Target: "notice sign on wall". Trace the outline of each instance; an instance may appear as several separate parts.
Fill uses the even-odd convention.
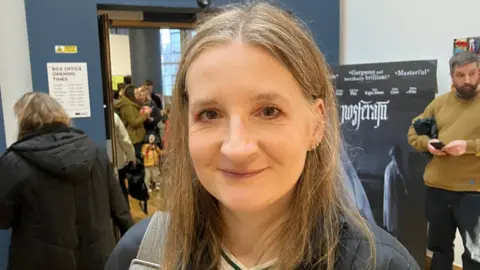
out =
[[[86,63],[65,63],[47,63],[49,94],[61,104],[71,118],[76,118],[89,117],[91,116],[89,92],[89,88],[87,67]]]
[[[76,54],[78,51],[77,46],[73,45],[56,45],[55,48],[55,52],[58,54]]]

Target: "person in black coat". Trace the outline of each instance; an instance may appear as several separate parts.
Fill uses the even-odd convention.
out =
[[[105,264],[115,245],[114,233],[112,219],[123,234],[134,224],[105,151],[97,147],[91,139],[80,130],[69,127],[70,119],[60,105],[46,93],[27,93],[15,105],[14,109],[19,121],[19,140],[8,148],[6,152],[0,159],[0,170],[3,174],[0,178],[0,229],[12,228],[12,235],[8,266],[8,270],[50,269],[48,270],[103,269]]]
[[[147,95],[149,96],[149,100],[150,100],[155,103],[156,108],[157,108],[161,111],[164,109],[162,99],[157,95],[158,94],[153,92],[153,88],[154,86],[152,81],[150,80],[146,80],[143,85],[142,87],[147,91]]]
[[[143,104],[149,106],[152,110],[150,117],[144,123],[144,127],[147,132],[155,132],[158,136],[160,131],[158,125],[162,118],[164,114],[162,100],[157,94],[153,92],[153,82],[149,80],[146,80],[140,89],[144,90],[147,98],[146,102]],[[158,146],[161,147],[161,145]]]

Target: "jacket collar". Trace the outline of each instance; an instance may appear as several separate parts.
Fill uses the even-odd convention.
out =
[[[45,125],[41,128],[38,130],[33,131],[26,134],[20,139],[16,142],[15,141],[14,145],[24,141],[32,139],[32,138],[51,133],[55,133],[70,132],[72,131],[79,134],[84,134],[84,132],[78,129],[73,128],[63,123],[57,122],[53,122],[53,123]]]

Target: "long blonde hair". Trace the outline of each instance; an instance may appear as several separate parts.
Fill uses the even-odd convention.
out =
[[[26,135],[30,133],[36,132],[43,128],[44,126],[55,123],[61,123],[67,126],[71,125],[71,119],[60,104],[54,99],[47,94],[38,92],[31,92],[23,95],[14,105],[14,112],[18,121],[18,139],[22,138]]]
[[[198,181],[190,159],[188,147],[188,92],[186,88],[186,75],[191,64],[202,52],[217,45],[238,42],[260,46],[269,52],[289,69],[301,86],[305,98],[312,102],[318,98],[323,99],[326,109],[326,128],[323,140],[317,149],[307,154],[304,170],[296,186],[292,203],[292,215],[284,224],[277,240],[280,244],[278,269],[293,269],[302,263],[308,263],[323,269],[333,270],[337,259],[342,221],[345,217],[365,236],[370,246],[372,261],[375,253],[373,237],[366,223],[357,210],[346,201],[347,192],[344,188],[340,177],[339,150],[340,136],[337,115],[337,106],[335,94],[331,84],[329,67],[306,27],[287,13],[266,3],[259,2],[242,5],[230,5],[220,12],[207,18],[196,28],[196,35],[186,43],[178,71],[172,99],[171,130],[167,161],[166,165],[168,169],[167,192],[171,206],[168,235],[162,262],[162,269],[186,269],[187,265],[195,269],[217,269],[221,258],[222,230],[222,223],[216,199],[207,192]]]

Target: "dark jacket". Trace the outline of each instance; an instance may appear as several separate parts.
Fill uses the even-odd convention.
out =
[[[418,119],[413,122],[413,125],[415,130],[418,135],[425,135],[432,139],[437,139],[438,137],[438,129],[435,118],[427,118],[423,119]]]
[[[392,236],[375,225],[371,225],[376,241],[376,270],[420,270],[420,268],[405,248]],[[341,233],[342,234],[338,259],[337,270],[363,270],[368,269],[369,247],[360,233],[349,226],[347,222],[341,224],[342,228]],[[119,242],[108,261],[105,270],[128,270],[131,262],[137,255],[139,247],[151,218],[146,218],[130,229]],[[306,266],[300,266],[295,270],[319,270],[322,268],[313,268]]]
[[[161,113],[161,109],[159,109],[153,99],[145,105],[149,106],[152,110],[152,111],[149,118],[144,122],[144,126],[146,133],[153,132],[154,132],[159,135],[159,131],[158,124],[162,118]]]
[[[154,102],[156,106],[159,110],[163,110],[163,106],[162,99],[155,93],[151,93],[151,98],[153,102]]]
[[[415,130],[418,135],[423,135],[427,136],[432,139],[438,139],[438,129],[435,118],[427,118],[423,119],[418,119],[413,122],[413,126]],[[433,154],[432,154],[428,151],[423,154],[426,154],[429,159],[433,159]]]
[[[123,233],[133,224],[125,199],[122,195],[106,153],[98,148],[84,133],[61,124],[55,124],[44,128],[40,132],[29,135],[12,145],[0,159],[0,229],[12,228],[12,234],[9,258],[9,270],[67,270],[86,269],[90,270],[103,269],[105,264],[115,245],[111,217]]]

